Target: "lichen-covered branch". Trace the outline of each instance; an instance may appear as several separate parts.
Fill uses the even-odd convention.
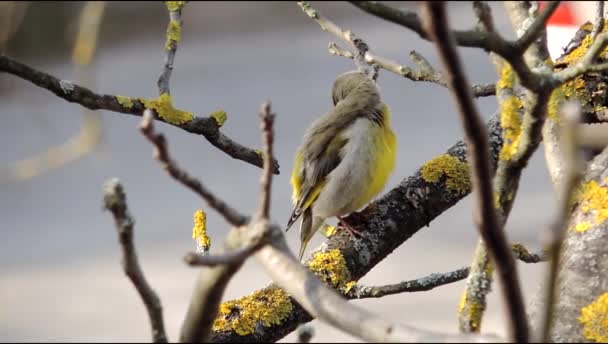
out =
[[[483,240],[479,240],[477,244],[471,265],[471,270],[467,280],[466,287],[461,297],[458,309],[458,322],[460,331],[467,333],[476,332],[480,332],[484,313],[486,308],[486,297],[491,291],[491,287],[493,279],[494,266],[488,252],[485,244]]]
[[[248,217],[242,215],[212,193],[198,180],[190,176],[184,171],[177,166],[176,162],[172,160],[167,149],[166,141],[163,135],[155,133],[153,125],[153,115],[151,110],[147,109],[144,113],[142,121],[140,125],[140,130],[145,137],[155,146],[155,157],[167,172],[177,181],[192,190],[208,203],[208,205],[222,215],[227,222],[236,227],[244,225],[249,221]]]
[[[173,68],[175,56],[178,44],[181,39],[181,32],[183,24],[181,17],[182,8],[184,7],[186,1],[165,1],[170,20],[167,28],[166,35],[165,51],[166,51],[163,69],[157,83],[159,90],[159,94],[165,93],[170,94],[170,79]]]
[[[473,217],[485,244],[488,248],[498,271],[500,282],[503,288],[503,295],[509,318],[509,335],[511,339],[520,342],[528,342],[528,326],[525,315],[525,309],[517,273],[517,268],[501,224],[495,211],[493,197],[492,178],[487,137],[477,109],[469,92],[468,85],[453,38],[449,29],[445,8],[445,3],[435,2],[427,2],[421,5],[424,13],[424,26],[430,36],[436,44],[442,63],[447,74],[448,84],[457,105],[463,126],[469,153],[469,159],[472,170],[472,186],[475,196],[475,208]]]
[[[128,211],[124,189],[118,180],[112,179],[105,184],[104,189],[104,208],[112,212],[118,233],[123,255],[122,263],[125,274],[129,277],[139,294],[147,310],[152,330],[152,338],[154,342],[161,343],[168,341],[165,332],[162,313],[162,307],[160,299],[147,282],[138,262],[135,246],[133,240],[133,232],[134,220]]]
[[[365,43],[366,50],[362,51],[358,47],[363,40],[352,33],[352,31],[343,29],[328,19],[320,15],[318,11],[312,8],[308,2],[303,1],[299,1],[298,4],[301,8],[309,17],[317,22],[323,30],[331,33],[345,41],[362,53],[365,63],[373,66],[377,66],[391,72],[404,77],[413,81],[418,81],[431,82],[446,87],[446,82],[439,72],[438,74],[432,67],[419,53],[412,51],[410,54],[412,61],[418,65],[419,69],[415,70],[397,62],[384,57],[379,56],[371,52]],[[494,85],[474,85],[471,90],[475,97],[481,97],[493,95],[495,90]],[[331,42],[328,49],[331,54],[357,60],[357,54],[354,54],[341,48],[335,43]]]
[[[583,182],[577,187],[572,215],[568,223],[562,247],[556,282],[556,301],[552,315],[549,341],[554,342],[608,342],[608,334],[606,326],[608,319],[608,255],[606,251],[608,240],[607,206],[608,202],[608,149],[604,149],[602,153],[593,159],[586,171]],[[546,297],[540,297],[535,311],[531,315],[538,327],[542,326]]]
[[[542,341],[548,341],[557,289],[556,284],[557,275],[559,267],[559,260],[563,242],[566,233],[566,229],[571,213],[571,208],[574,201],[574,192],[577,186],[580,182],[582,171],[584,164],[580,156],[576,127],[580,124],[581,114],[580,105],[569,103],[563,111],[562,122],[563,120],[561,139],[563,156],[562,157],[564,168],[564,175],[559,196],[559,208],[554,221],[546,237],[546,244],[545,246],[551,257],[548,271],[546,304],[541,331]]]
[[[146,108],[154,109],[155,119],[175,126],[194,134],[202,135],[213,145],[233,158],[244,161],[259,167],[263,167],[263,157],[254,150],[246,147],[234,141],[219,131],[226,118],[226,112],[217,110],[206,117],[197,117],[188,112],[180,110],[174,108],[168,95],[154,100],[122,96],[98,94],[84,87],[58,78],[28,66],[0,53],[0,72],[11,74],[28,81],[40,87],[48,90],[68,102],[75,103],[92,110],[106,110],[119,113],[141,116]],[[279,170],[278,162],[273,161],[273,173],[278,174]]]
[[[306,265],[315,267],[318,275],[343,286],[352,281],[357,281],[400,245],[442,213],[454,205],[470,192],[469,170],[466,158],[466,145],[462,141],[449,148],[446,153],[429,160],[413,175],[403,180],[399,185],[362,211],[357,218],[349,219],[358,228],[366,228],[365,238],[354,238],[341,230],[334,234],[322,245],[322,250],[331,254],[314,253]],[[276,341],[293,331],[301,324],[313,319],[301,306],[291,299],[271,304],[261,301],[273,297],[278,297],[282,295],[275,286],[270,286],[239,299],[225,302],[222,307],[233,307],[257,304],[266,308],[268,316],[243,309],[236,313],[231,313],[228,308],[214,327],[212,340],[216,342],[261,342]],[[491,163],[495,164],[502,142],[501,128],[496,115],[488,124],[487,130],[491,151]],[[262,327],[243,325],[261,323]]]
[[[467,335],[452,335],[417,329],[413,327],[387,321],[353,304],[348,302],[335,291],[321,282],[317,276],[300,264],[300,263],[290,251],[279,227],[273,226],[270,230],[277,233],[272,245],[268,245],[257,252],[256,256],[275,283],[285,289],[303,307],[313,316],[352,335],[370,342],[446,342],[457,341],[492,342],[501,340],[493,336]]]

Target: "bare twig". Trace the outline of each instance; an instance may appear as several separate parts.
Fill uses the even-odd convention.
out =
[[[444,273],[433,273],[427,276],[417,279],[411,280],[389,285],[379,286],[363,286],[355,285],[348,293],[348,297],[358,299],[369,298],[375,298],[407,292],[418,292],[431,290],[438,287],[465,279],[469,273],[469,267],[465,267],[460,269]]]
[[[528,327],[524,305],[517,275],[517,268],[504,233],[497,217],[494,207],[491,169],[490,164],[487,136],[476,107],[470,94],[468,83],[464,74],[460,60],[456,50],[455,43],[448,27],[444,3],[432,3],[428,2],[421,5],[425,15],[425,25],[429,36],[433,37],[444,67],[448,74],[448,83],[459,109],[466,137],[472,169],[472,188],[475,195],[476,204],[474,216],[474,220],[484,241],[488,247],[499,272],[499,279],[503,287],[503,294],[508,311],[510,327],[510,337],[519,342],[528,342]]]
[[[157,83],[159,90],[159,94],[165,93],[170,94],[170,79],[173,68],[174,60],[177,48],[181,35],[181,31],[183,23],[181,17],[181,12],[184,5],[178,2],[174,5],[169,2],[166,3],[170,20],[167,29],[167,34],[165,47],[166,53],[163,69]]]
[[[371,286],[355,285],[348,291],[347,296],[351,298],[361,299],[366,298],[375,298],[407,292],[418,292],[431,290],[435,288],[462,280],[468,277],[470,272],[470,267],[464,267],[459,269],[443,273],[432,273],[429,275],[421,278],[383,286]],[[548,257],[543,253],[538,254],[530,253],[522,244],[512,244],[512,250],[515,257],[525,263],[536,263],[546,261]]]
[[[228,264],[232,264],[244,261],[263,245],[259,244],[257,245],[250,245],[236,250],[225,253],[221,255],[211,255],[203,256],[199,254],[192,252],[188,253],[184,258],[185,262],[191,266],[212,266]]]
[[[125,97],[110,95],[98,94],[86,88],[65,80],[61,80],[51,75],[34,69],[10,58],[0,52],[0,72],[8,73],[30,82],[53,93],[59,97],[69,102],[75,103],[92,110],[106,110],[114,112],[142,116],[145,107],[140,98]],[[181,124],[173,124],[159,117],[155,119],[175,126],[194,134],[202,135],[214,146],[233,158],[244,161],[259,167],[263,167],[263,157],[254,150],[246,147],[229,138],[219,131],[220,126],[214,117],[194,117],[191,121]],[[273,173],[278,174],[279,170],[278,162],[274,161]]]
[[[121,245],[123,256],[122,262],[125,273],[130,279],[140,295],[146,307],[149,316],[152,329],[153,342],[167,342],[163,321],[161,301],[146,280],[138,262],[136,251],[133,241],[133,229],[134,221],[127,208],[126,197],[122,186],[117,179],[112,179],[105,184],[104,189],[104,207],[113,214]]]
[[[560,255],[573,202],[575,193],[574,192],[581,179],[584,165],[578,151],[577,127],[580,123],[581,115],[581,109],[579,104],[575,103],[568,103],[564,106],[563,113],[564,122],[561,134],[564,170],[564,179],[561,185],[561,193],[559,199],[559,210],[553,224],[547,234],[546,241],[546,248],[550,255],[550,265],[547,277],[547,295],[545,303],[545,310],[543,315],[541,332],[543,341],[548,341],[553,317],[553,311],[557,295],[556,283],[559,265]]]
[[[488,32],[495,32],[495,28],[493,18],[491,13],[491,9],[487,3],[483,1],[473,1],[473,7],[475,14],[478,19],[480,24],[481,24],[483,29]]]
[[[208,205],[222,215],[227,222],[236,227],[244,225],[250,220],[247,217],[239,213],[209,191],[200,181],[195,178],[191,177],[177,166],[176,162],[172,160],[168,153],[166,141],[163,135],[155,133],[153,123],[153,115],[151,110],[146,109],[139,127],[142,133],[155,147],[155,157],[162,165],[165,170],[176,180],[196,193],[208,203]]]
[[[354,59],[361,70],[362,70],[360,57],[363,57],[363,61],[367,64],[381,68],[414,81],[423,81],[436,83],[445,87],[446,83],[440,73],[435,72],[428,62],[419,54],[411,51],[410,56],[415,63],[421,68],[417,71],[412,69],[402,64],[384,57],[374,54],[363,40],[352,33],[352,31],[343,29],[328,19],[321,16],[318,11],[311,7],[309,3],[304,1],[297,2],[301,8],[308,16],[319,24],[322,30],[327,31],[344,40],[357,50],[355,54],[341,48],[334,42],[330,43],[328,49],[331,54],[348,58]],[[473,93],[476,97],[492,96],[495,89],[493,85],[476,85],[472,87]]]
[[[270,102],[265,102],[260,109],[261,127],[263,135],[264,157],[264,167],[261,182],[262,187],[259,214],[259,218],[267,220],[268,218],[271,195],[271,188],[272,178],[271,163],[273,159],[273,126],[275,115],[271,113],[271,109]]]
[[[591,39],[594,40],[600,32],[602,32],[604,25],[604,1],[596,1],[596,15],[593,28],[591,34]]]

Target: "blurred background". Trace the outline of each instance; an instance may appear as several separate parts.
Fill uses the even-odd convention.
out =
[[[144,305],[120,266],[120,250],[111,214],[102,210],[102,186],[109,178],[118,177],[126,189],[130,210],[136,221],[135,240],[144,274],[162,300],[168,336],[176,341],[198,272],[182,263],[183,255],[197,246],[191,237],[194,210],[207,208],[199,198],[169,177],[152,157],[152,147],[136,129],[140,117],[102,111],[88,112],[12,75],[0,74],[0,162],[3,170],[0,186],[0,338],[5,341],[150,341],[150,329]],[[175,106],[202,115],[223,108],[229,115],[222,132],[252,149],[261,147],[258,117],[259,104],[270,98],[276,117],[275,154],[282,172],[273,179],[271,216],[274,221],[284,226],[291,209],[289,177],[295,150],[306,127],[331,106],[330,92],[334,77],[355,67],[351,60],[329,55],[326,47],[331,40],[346,46],[305,16],[295,2],[190,2],[185,8],[183,29],[170,86]],[[163,65],[167,11],[161,2],[123,2],[107,2],[99,29],[96,53],[87,67],[77,67],[71,58],[83,2],[0,2],[0,49],[11,57],[64,80],[81,81],[99,93],[152,98],[157,96],[156,81]],[[393,109],[393,126],[399,141],[397,167],[385,190],[414,173],[421,164],[444,151],[462,137],[462,130],[448,90],[434,84],[416,83],[382,70],[378,79],[385,102]],[[368,285],[392,283],[467,266],[479,237],[471,219],[471,200],[466,198],[402,245],[359,282]],[[166,134],[175,160],[243,213],[255,210],[258,200],[260,169],[227,156],[200,137],[159,122],[157,129]],[[322,15],[363,38],[375,53],[413,67],[408,55],[414,49],[438,67],[435,48],[408,30],[369,15],[344,2],[312,2]],[[385,317],[427,329],[458,333],[456,311],[465,282],[461,281],[435,290],[353,302]],[[556,203],[540,147],[523,175],[520,190],[506,228],[509,239],[538,251],[541,234],[553,216]],[[225,294],[225,299],[240,297],[268,284],[269,278],[253,259],[234,277]],[[487,55],[478,49],[460,49],[471,83],[493,83],[497,74]],[[498,286],[494,286],[481,330],[505,335],[505,321]],[[545,272],[544,265],[518,264],[527,303],[531,300]],[[466,30],[475,22],[469,1],[448,5],[452,27]],[[314,320],[314,341],[358,341],[352,337]],[[213,253],[229,229],[214,211],[207,211]],[[506,37],[515,37],[500,3],[492,3],[497,27]],[[66,145],[76,150],[61,163],[43,157]],[[495,97],[476,100],[487,120],[497,109]],[[297,230],[286,234],[292,249],[299,247]],[[318,235],[309,246],[309,253],[324,240]],[[399,2],[393,5],[416,9],[415,3]],[[295,341],[294,332],[281,341]],[[80,127],[91,129],[84,137]]]

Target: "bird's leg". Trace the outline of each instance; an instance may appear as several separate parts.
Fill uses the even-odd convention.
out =
[[[350,224],[345,220],[345,217],[338,216],[339,221],[340,221],[339,225],[340,225],[351,233],[351,235],[361,237],[365,237],[365,235],[361,232],[357,230]],[[357,214],[359,213],[354,213],[349,215],[349,217],[354,217],[353,215]]]

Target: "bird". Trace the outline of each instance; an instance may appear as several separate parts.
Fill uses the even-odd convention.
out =
[[[353,233],[358,232],[343,218],[363,207],[382,191],[395,167],[397,146],[397,138],[391,127],[390,121],[391,109],[381,100],[379,87],[371,76],[364,72],[356,70],[340,74],[333,83],[332,92],[333,107],[314,121],[305,132],[301,143],[296,152],[291,179],[293,208],[287,224],[286,233],[299,218],[301,218],[299,260],[301,261],[308,243],[327,218],[338,217],[342,226]]]

